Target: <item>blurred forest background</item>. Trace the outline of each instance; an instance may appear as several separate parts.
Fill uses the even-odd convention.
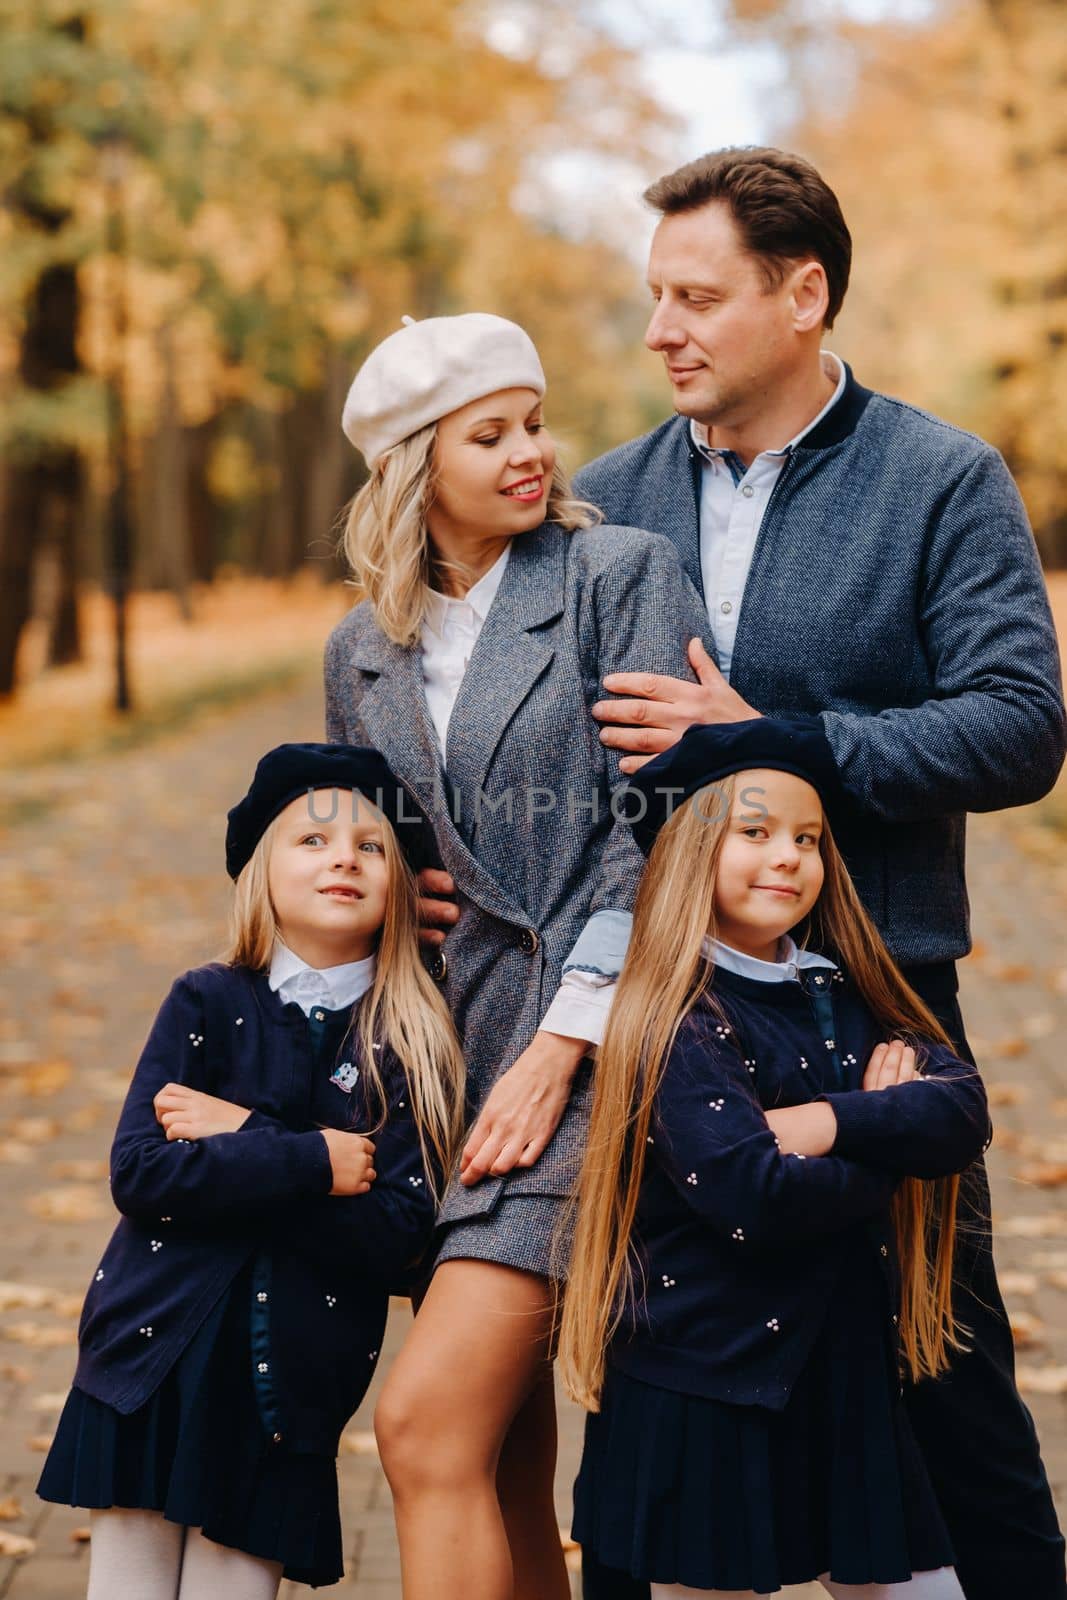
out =
[[[316,649],[324,631],[322,595],[343,610],[333,525],[360,472],[337,422],[348,383],[363,354],[401,318],[485,308],[520,320],[539,343],[549,377],[550,419],[572,466],[666,416],[670,401],[658,362],[643,350],[645,222],[634,200],[649,179],[698,153],[665,84],[655,93],[641,61],[654,42],[712,59],[725,42],[775,51],[788,86],[760,134],[812,157],[839,193],[857,245],[853,286],[833,342],[866,382],[936,411],[999,445],[1022,487],[1047,566],[1067,565],[1067,29],[1062,0],[916,0],[891,8],[871,0],[661,0],[272,0],[0,0],[0,700],[29,702],[44,753],[60,700],[26,700],[31,686],[69,683],[68,719],[85,717],[85,662],[98,663],[102,695],[137,702],[139,650],[169,654],[179,677],[216,649],[247,684]]]

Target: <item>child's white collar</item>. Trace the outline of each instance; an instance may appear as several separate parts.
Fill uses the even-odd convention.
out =
[[[315,1006],[328,1010],[350,1009],[370,988],[374,981],[377,959],[375,953],[365,959],[322,969],[313,969],[278,938],[274,945],[268,982],[270,988],[278,993],[283,1003],[297,1002],[308,1017]]]
[[[702,955],[715,965],[738,975],[769,983],[779,983],[798,980],[799,971],[812,968],[836,970],[836,964],[827,957],[799,948],[788,934],[779,943],[779,960],[767,962],[737,950],[716,939],[705,937],[702,944]]]

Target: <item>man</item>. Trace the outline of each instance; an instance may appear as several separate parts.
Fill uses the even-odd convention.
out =
[[[1065,727],[1057,647],[1036,550],[1018,494],[998,453],[971,435],[859,385],[839,358],[820,348],[847,288],[852,242],[835,196],[809,163],[775,149],[740,149],[708,154],[652,185],[645,197],[660,214],[647,275],[655,304],[645,342],[664,357],[677,416],[584,468],[576,487],[612,521],[671,536],[707,606],[719,662],[694,641],[690,654],[698,684],[629,674],[604,680],[612,699],[597,705],[604,743],[625,752],[629,772],[692,725],[769,713],[819,717],[861,816],[840,838],[861,895],[911,982],[965,1051],[954,964],[970,947],[963,863],[965,814],[1031,802],[1049,790],[1064,759]],[[958,1313],[974,1345],[946,1379],[909,1390],[909,1411],[956,1546],[958,1573],[969,1600],[1064,1600],[1064,1550],[1029,1414],[1015,1392],[1012,1344],[987,1238],[988,1193],[980,1170],[970,1196],[973,1236],[962,1241]],[[649,1594],[622,1574],[586,1570],[585,1594],[603,1600]]]

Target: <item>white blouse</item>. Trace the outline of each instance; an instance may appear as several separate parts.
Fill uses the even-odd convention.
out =
[[[430,591],[421,632],[422,674],[427,704],[443,760],[447,768],[447,735],[451,715],[471,656],[506,569],[511,545],[461,599]],[[591,995],[591,986],[584,974],[566,973],[541,1027],[564,1036],[599,1043],[607,1013],[599,996]]]

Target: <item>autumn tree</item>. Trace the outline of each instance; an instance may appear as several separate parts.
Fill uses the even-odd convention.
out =
[[[1061,224],[1067,203],[1067,32],[1061,0],[943,0],[917,21],[862,24],[811,0],[734,0],[734,19],[759,39],[776,39],[792,63],[799,115],[776,130],[775,138],[813,158],[837,192],[855,238],[855,268],[836,340],[863,380],[924,406],[987,437],[1002,450],[1022,489],[1045,560],[1067,563],[1067,236]]]
[[[523,203],[538,184],[539,163],[573,147],[614,158],[622,125],[634,151],[661,115],[640,87],[635,53],[557,0],[543,0],[531,38],[502,47],[489,0],[283,0],[267,10],[243,0],[84,0],[75,32],[58,0],[0,0],[5,43],[0,81],[0,139],[5,175],[0,221],[10,252],[0,275],[0,383],[7,393],[0,438],[50,481],[58,445],[77,452],[99,501],[107,488],[104,386],[120,384],[128,408],[140,579],[185,593],[192,578],[210,578],[222,559],[283,575],[314,554],[328,564],[335,516],[359,469],[337,426],[344,393],[358,360],[400,317],[480,307],[520,316],[543,343],[577,454],[614,441],[640,419],[625,380],[637,277],[613,248],[558,227],[545,205]],[[68,274],[75,338],[67,341],[83,376],[36,386],[27,366],[37,293],[56,263]],[[9,498],[3,520],[5,549],[25,554],[23,601],[0,621],[0,659],[13,663],[41,529]],[[127,150],[122,260],[108,246],[109,212],[101,145],[119,140]],[[59,220],[51,232],[33,225],[17,196],[29,173],[40,200]]]

